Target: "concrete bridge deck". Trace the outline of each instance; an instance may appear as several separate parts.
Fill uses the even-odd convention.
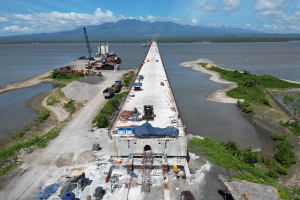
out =
[[[126,99],[124,103],[121,111],[130,111],[136,108],[139,113],[143,114],[144,105],[153,105],[155,115],[154,120],[148,122],[154,127],[165,128],[169,126],[172,126],[179,129],[179,137],[184,137],[184,129],[174,97],[172,93],[171,87],[166,74],[157,45],[155,41],[153,41],[151,46],[145,59],[143,64],[140,69],[138,75],[143,75],[145,79],[141,80],[142,86],[140,91],[134,91],[133,87],[130,89],[129,94]],[[118,118],[113,129],[117,131],[118,127],[123,127],[135,125],[139,126],[145,123],[145,120],[139,121],[123,121]],[[114,138],[120,137],[120,135],[111,133],[111,137]],[[130,137],[134,137],[134,135],[124,135]],[[134,81],[138,83],[138,80]]]

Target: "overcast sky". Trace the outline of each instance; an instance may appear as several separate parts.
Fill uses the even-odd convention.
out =
[[[0,0],[0,36],[6,36],[20,34],[25,34],[47,32],[54,32],[66,30],[71,30],[79,27],[91,25],[99,25],[106,22],[116,22],[122,19],[133,18],[145,21],[172,21],[181,24],[186,24],[195,26],[226,27],[233,27],[258,30],[263,32],[278,33],[300,33],[300,0],[111,0],[76,0],[72,1],[68,0]]]

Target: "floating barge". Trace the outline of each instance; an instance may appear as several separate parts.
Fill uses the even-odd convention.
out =
[[[115,122],[109,132],[109,151],[111,163],[107,168],[104,175],[109,179],[112,169],[121,168],[126,168],[129,174],[135,169],[144,170],[143,175],[143,182],[142,189],[150,187],[147,181],[153,169],[161,169],[163,173],[167,176],[169,170],[179,171],[182,177],[186,178],[186,182],[190,182],[190,174],[186,158],[187,156],[187,137],[186,128],[183,122],[165,69],[162,61],[156,41],[153,40],[144,61],[138,72],[126,98],[123,104],[120,112]],[[138,85],[139,89],[135,89]]]

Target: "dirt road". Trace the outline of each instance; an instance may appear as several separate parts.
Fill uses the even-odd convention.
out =
[[[72,168],[77,164],[80,164],[92,162],[90,159],[84,160],[91,151],[93,143],[99,143],[104,152],[103,155],[108,154],[107,149],[107,138],[100,140],[96,134],[90,131],[92,124],[92,120],[97,113],[99,108],[104,101],[102,91],[116,80],[120,80],[125,71],[111,71],[103,73],[105,80],[99,85],[97,85],[101,91],[73,116],[74,117],[61,132],[59,136],[50,142],[50,144],[44,149],[38,150],[27,156],[22,164],[18,168],[20,169],[14,169],[2,178],[9,180],[8,181],[5,186],[1,188],[0,195],[0,199],[15,200],[33,200],[36,194],[39,192],[40,188],[45,188],[45,186],[53,183],[53,181],[58,179],[62,171],[67,171]]]

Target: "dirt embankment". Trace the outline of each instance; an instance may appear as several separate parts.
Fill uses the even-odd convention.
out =
[[[3,85],[0,86],[0,94],[4,92],[12,90],[25,88],[30,87],[32,87],[40,84],[44,82],[53,83],[61,83],[61,82],[50,79],[41,79],[48,76],[50,76],[51,72],[50,70],[49,72],[43,73],[26,79],[13,82],[9,84]]]

